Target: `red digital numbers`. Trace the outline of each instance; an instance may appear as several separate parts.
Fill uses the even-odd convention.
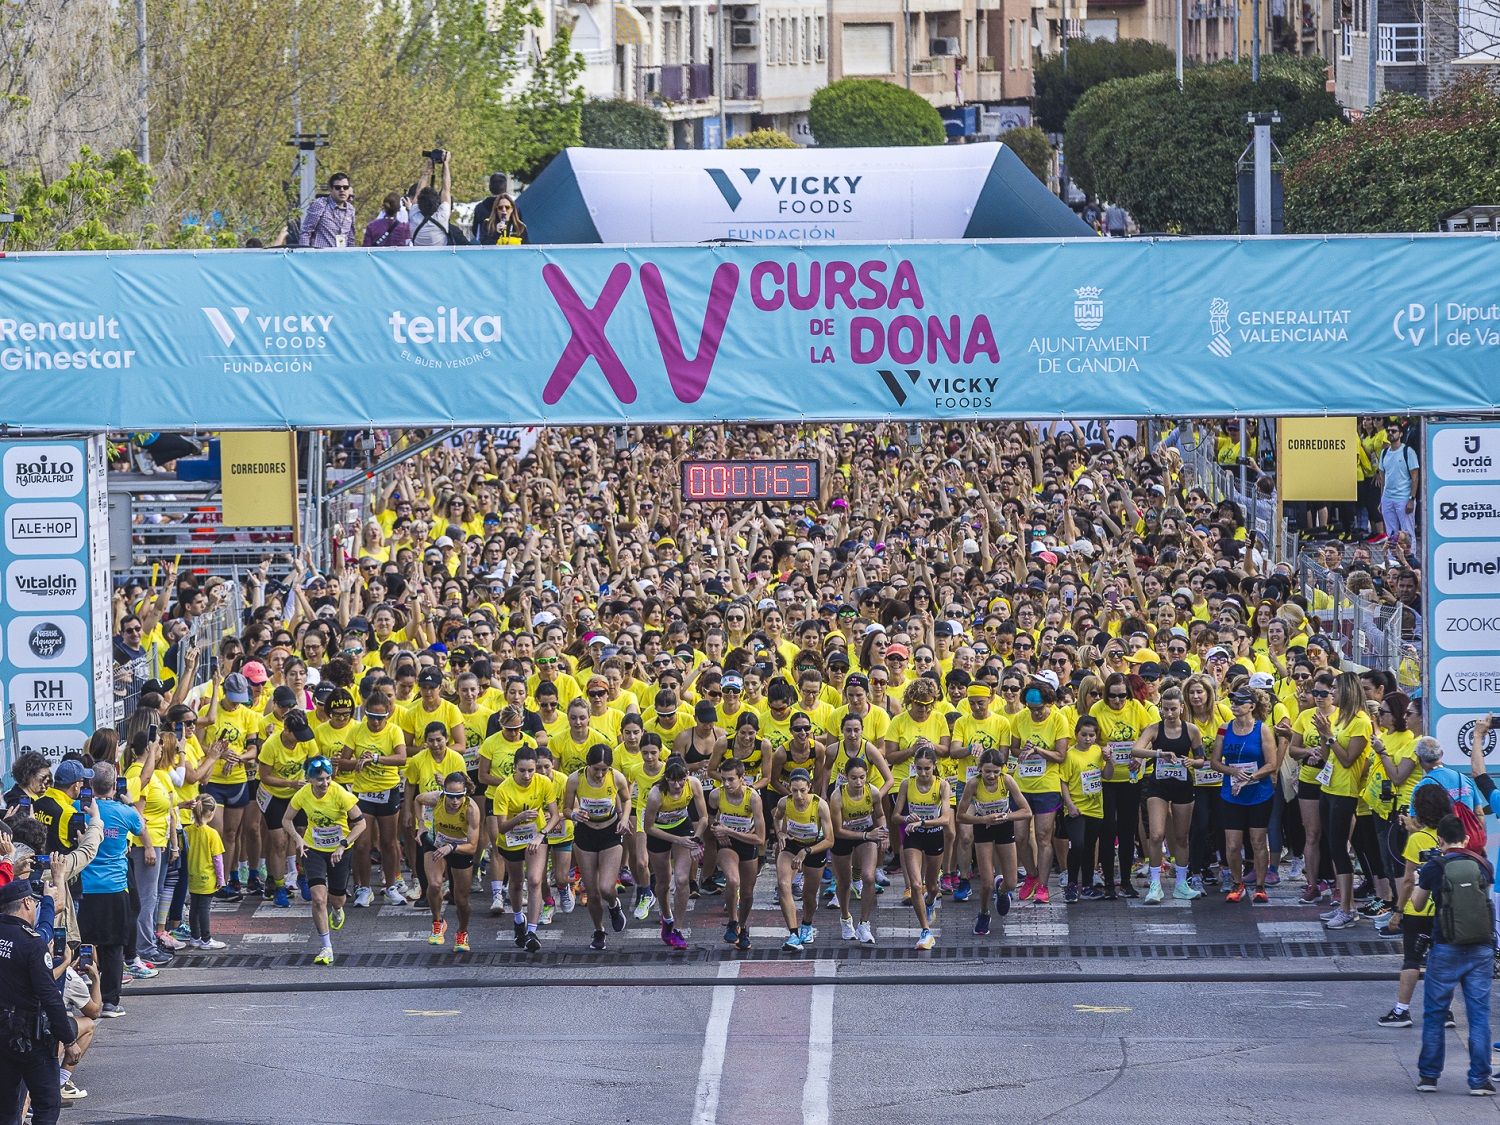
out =
[[[682,464],[682,485],[684,500],[710,502],[720,501],[817,499],[819,486],[816,462],[806,461],[695,461]]]

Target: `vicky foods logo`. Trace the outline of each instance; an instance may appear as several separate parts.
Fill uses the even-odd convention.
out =
[[[313,372],[314,362],[328,349],[333,327],[334,315],[287,312],[258,313],[246,306],[203,306],[201,310],[215,336],[228,353],[212,357],[221,361],[224,374],[296,374]]]
[[[742,167],[735,169],[708,168],[704,170],[732,212],[736,212],[755,188],[762,195],[767,188],[775,201],[775,214],[783,216],[834,215],[853,214],[855,199],[864,175],[762,175],[762,169]]]

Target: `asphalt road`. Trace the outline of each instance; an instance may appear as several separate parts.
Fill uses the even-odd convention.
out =
[[[1500,1105],[1464,1096],[1463,1023],[1449,1035],[1449,1065],[1437,1096],[1413,1092],[1419,1030],[1391,1031],[1373,1023],[1390,1003],[1391,987],[1382,983],[1109,984],[840,986],[834,962],[722,964],[717,986],[424,989],[415,973],[411,990],[197,996],[127,995],[128,1016],[108,1024],[76,1077],[91,1096],[65,1113],[64,1122],[464,1122],[815,1123],[1018,1121],[1303,1123],[1384,1120],[1454,1123],[1497,1120]],[[756,974],[805,974],[807,985],[755,987]]]

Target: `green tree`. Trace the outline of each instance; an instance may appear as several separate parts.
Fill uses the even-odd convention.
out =
[[[581,128],[582,144],[588,147],[618,149],[665,149],[667,145],[668,125],[664,116],[655,109],[622,99],[591,99],[583,102]]]
[[[1500,202],[1500,95],[1475,74],[1454,85],[1431,102],[1407,95],[1388,95],[1356,123],[1327,122],[1305,133],[1286,148],[1289,166],[1285,179],[1287,230],[1302,233],[1367,233],[1435,230],[1443,212],[1470,205]]]
[[[876,79],[846,78],[833,83],[813,93],[809,113],[809,123],[819,147],[895,147],[945,144],[946,133],[939,113],[920,96],[899,86]]]
[[[1170,230],[1186,234],[1230,233],[1237,227],[1236,161],[1250,140],[1246,112],[1276,109],[1283,118],[1274,138],[1283,147],[1317,124],[1340,116],[1339,104],[1325,89],[1325,69],[1320,59],[1274,56],[1263,60],[1260,84],[1251,83],[1248,64],[1223,63],[1188,71],[1180,91],[1172,73],[1156,73],[1102,83],[1082,96],[1066,123],[1068,168],[1072,177],[1086,193],[1122,204],[1144,229]]]
[[[999,136],[998,140],[1012,150],[1043,184],[1048,181],[1052,165],[1053,149],[1044,132],[1036,126],[1027,126],[1009,130]]]
[[[793,149],[799,147],[787,134],[779,130],[763,128],[730,138],[724,146],[729,149]]]
[[[1043,130],[1055,133],[1063,131],[1067,117],[1085,92],[1106,81],[1174,69],[1176,55],[1168,46],[1141,39],[1128,39],[1112,42],[1099,39],[1069,39],[1066,72],[1059,53],[1048,55],[1037,64],[1034,74],[1037,120]]]

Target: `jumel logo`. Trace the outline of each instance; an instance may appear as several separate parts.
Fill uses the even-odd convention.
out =
[[[548,406],[559,401],[587,360],[593,357],[619,400],[627,404],[636,401],[637,387],[607,337],[607,322],[630,284],[631,265],[622,262],[613,267],[596,302],[591,306],[581,298],[558,265],[546,264],[542,276],[572,332],[543,390],[543,400]],[[640,266],[640,281],[666,374],[677,400],[693,404],[704,394],[737,291],[740,268],[728,262],[720,264],[714,272],[695,357],[687,358],[659,268],[650,262]]]
[[[732,211],[736,211],[742,200],[742,195],[730,179],[728,173],[721,169],[711,168],[705,170]],[[741,168],[740,171],[744,176],[748,184],[754,184],[760,173],[759,168]]]

